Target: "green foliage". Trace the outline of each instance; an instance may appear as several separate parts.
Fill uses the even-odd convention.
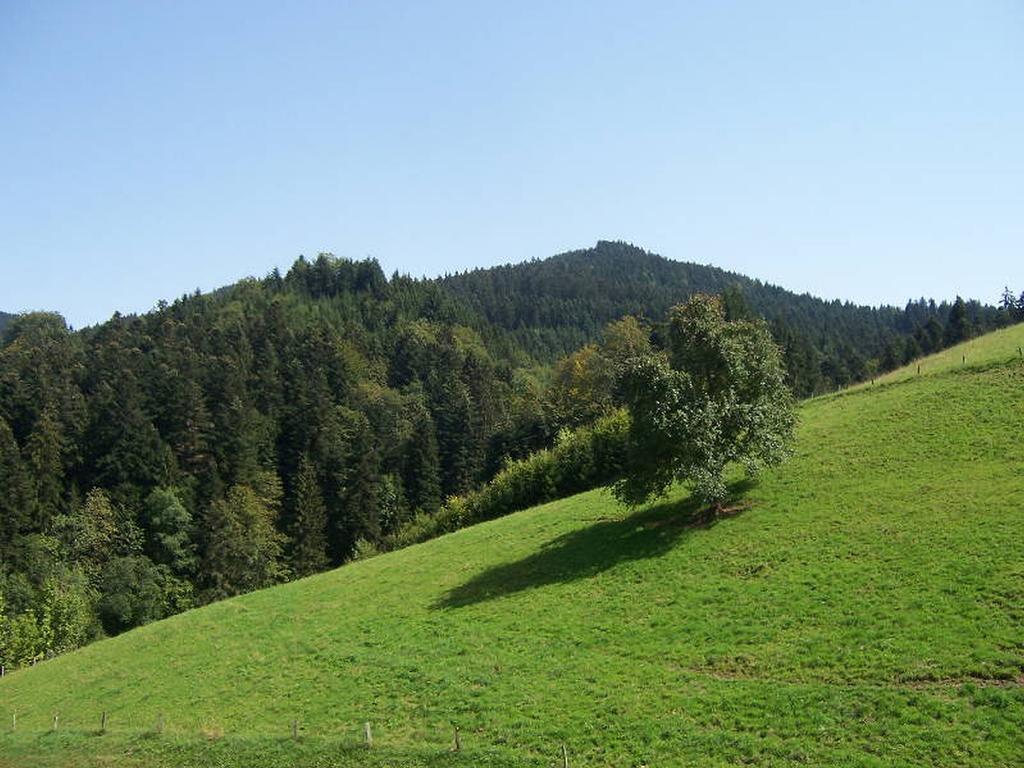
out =
[[[297,577],[307,576],[325,569],[328,565],[326,528],[327,524],[326,509],[313,464],[305,455],[300,462],[295,488],[292,516],[291,553],[290,559],[292,570]]]
[[[695,291],[724,292],[730,315],[765,317],[783,350],[788,381],[800,397],[848,385],[916,354],[943,348],[952,306],[921,299],[901,308],[874,309],[816,300],[703,266],[673,262],[621,243],[600,243],[594,248],[539,261],[429,280],[384,276],[377,263],[324,256],[298,260],[287,273],[247,279],[207,295],[190,294],[139,316],[115,314],[108,322],[74,333],[55,313],[29,313],[9,319],[0,338],[0,577],[18,616],[41,605],[45,580],[64,571],[84,572],[97,606],[119,579],[102,577],[111,559],[144,557],[171,570],[175,590],[210,598],[267,582],[205,572],[211,551],[246,550],[223,540],[225,529],[245,537],[242,525],[211,529],[234,487],[248,487],[273,511],[273,534],[289,536],[286,557],[303,573],[341,564],[353,556],[358,544],[383,549],[414,531],[445,530],[464,517],[446,498],[483,499],[464,519],[489,516],[609,479],[581,451],[578,467],[520,470],[527,479],[501,479],[502,491],[480,492],[509,462],[526,461],[536,451],[553,449],[562,429],[588,426],[618,407],[611,385],[625,362],[664,342],[665,328],[647,322]],[[1006,300],[1000,309],[965,300],[961,309],[973,334],[1013,320]],[[314,475],[324,507],[323,545],[315,493],[298,531],[297,491],[301,473]],[[279,488],[258,488],[267,477],[279,478]],[[145,617],[153,612],[128,610],[109,614]],[[146,563],[130,560],[141,574],[154,572]]]
[[[612,410],[613,372],[612,366],[596,344],[589,344],[557,362],[554,369],[552,385],[548,395],[551,413],[550,422],[560,428],[572,428],[589,424]]]
[[[191,606],[191,588],[188,583],[175,578],[167,566],[154,564],[149,558],[138,555],[113,558],[104,568],[99,581],[100,598],[97,605],[97,612],[104,629],[110,635],[160,619]]]
[[[403,468],[403,485],[411,508],[429,513],[435,513],[440,505],[441,498],[440,475],[440,464],[435,426],[428,410],[420,405],[412,416],[412,430],[407,444]]]
[[[58,573],[48,576],[42,584],[34,607],[17,613],[9,611],[4,595],[0,591],[0,662],[9,668],[75,649],[98,636],[94,607],[94,591],[85,574],[75,569],[61,569]]]
[[[460,496],[450,497],[436,515],[417,514],[386,540],[387,548],[398,548],[473,524],[509,514],[543,502],[567,496],[605,484],[622,471],[629,418],[620,410],[590,426],[561,432],[553,448],[536,452],[523,459],[512,460],[487,484],[479,490]]]
[[[70,561],[81,567],[90,580],[95,584],[101,571],[112,558],[138,553],[142,545],[142,533],[126,509],[113,503],[102,489],[93,489],[86,497],[84,504],[76,506],[70,515],[59,518],[55,523],[61,541]]]
[[[837,301],[828,302],[705,265],[672,261],[626,243],[601,241],[593,248],[565,253],[549,259],[466,272],[446,277],[441,283],[470,308],[511,335],[520,346],[537,359],[548,361],[562,357],[597,339],[606,324],[625,315],[664,316],[671,307],[697,293],[726,295],[728,311],[740,319],[759,316],[769,322],[783,350],[791,389],[804,397],[835,389],[863,379],[862,361],[879,358],[890,338],[901,342],[933,319],[942,329],[952,306],[922,299],[900,309],[893,307],[861,307]],[[978,333],[996,329],[1005,322],[998,308],[967,301],[965,311]],[[938,351],[944,343],[940,332],[938,345],[925,351]]]
[[[286,572],[281,562],[284,537],[274,526],[279,513],[280,491],[279,482],[271,476],[263,475],[255,488],[244,485],[234,485],[224,498],[211,503],[203,522],[205,544],[203,556],[203,575],[206,587],[205,596],[206,600],[214,600],[269,586],[284,578]]]
[[[1023,669],[1024,478],[1019,466],[1024,370],[1016,351],[1024,341],[1024,327],[1014,327],[934,358],[853,389],[802,403],[793,457],[747,490],[750,510],[708,525],[695,518],[702,505],[680,487],[654,506],[629,511],[602,489],[550,503],[314,577],[195,610],[14,673],[0,681],[0,724],[18,712],[18,730],[0,729],[0,766],[342,766],[552,766],[565,742],[573,766],[906,766],[998,768],[1020,764],[1024,693],[1018,681]],[[373,723],[374,749],[359,748],[362,722]],[[454,724],[462,729],[462,753],[450,752]],[[103,710],[109,714],[107,735],[95,736]],[[164,734],[151,733],[158,714],[166,716]],[[60,712],[61,731],[50,734],[53,712]],[[292,719],[299,722],[300,740],[289,739]]]
[[[193,522],[191,513],[180,500],[175,490],[170,488],[157,488],[152,491],[146,499],[143,511],[143,518],[146,535],[145,553],[155,564],[167,566],[177,576],[184,578],[194,574],[197,564],[196,550],[192,537]]]
[[[966,305],[961,297],[957,296],[955,301],[950,310],[944,338],[945,344],[949,346],[965,341],[972,336],[972,326],[967,313]]]
[[[22,536],[29,531],[30,516],[35,504],[35,500],[31,480],[23,464],[20,453],[12,432],[6,421],[0,418],[0,572],[7,569],[2,566],[11,567],[19,561]]]
[[[63,504],[64,486],[65,456],[67,449],[60,422],[52,405],[44,409],[26,443],[26,454],[28,467],[35,482],[36,507],[33,528],[40,531],[48,532],[55,516],[61,513]]]
[[[698,295],[669,312],[665,352],[632,359],[622,373],[621,390],[631,416],[624,475],[614,486],[615,495],[633,507],[665,494],[674,482],[691,481],[695,495],[706,503],[720,504],[727,496],[725,473],[731,462],[742,462],[750,476],[763,467],[778,465],[787,454],[794,427],[793,400],[786,387],[780,355],[763,321],[727,321],[720,299]]]
[[[95,592],[86,573],[72,567],[50,577],[43,584],[41,607],[37,619],[44,642],[37,655],[45,653],[60,654],[80,647],[98,634],[93,606],[95,599]]]

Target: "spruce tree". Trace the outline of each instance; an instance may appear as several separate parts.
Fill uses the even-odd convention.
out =
[[[944,340],[946,345],[950,346],[966,340],[971,337],[971,327],[964,300],[958,295],[950,310],[946,326]]]
[[[323,571],[328,567],[326,530],[327,524],[326,509],[315,468],[308,456],[304,455],[300,461],[298,473],[295,479],[292,507],[291,542],[291,566],[296,576],[300,577]]]
[[[431,513],[438,511],[441,502],[440,469],[436,431],[433,421],[424,407],[415,416],[411,436],[408,442],[405,454],[403,480],[405,492],[412,508]]]
[[[0,572],[17,560],[17,555],[20,549],[20,536],[28,531],[35,502],[31,480],[23,464],[19,449],[11,429],[4,419],[0,417]]]
[[[53,409],[48,407],[42,413],[35,426],[26,446],[28,462],[35,484],[37,502],[34,523],[35,530],[45,532],[49,530],[54,517],[60,513],[63,493],[65,443],[60,424]]]

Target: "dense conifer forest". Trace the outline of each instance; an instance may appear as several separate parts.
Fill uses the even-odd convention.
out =
[[[868,308],[796,294],[709,266],[671,262],[624,243],[605,243],[548,259],[425,280],[384,274],[377,263],[322,256],[203,295],[196,292],[140,316],[121,316],[74,333],[57,314],[31,313],[9,319],[0,339],[0,654],[7,665],[23,664],[200,604],[326,569],[389,541],[410,518],[430,519],[447,499],[479,488],[511,461],[555,445],[557,435],[592,424],[614,410],[602,365],[638,336],[658,342],[665,311],[696,293],[722,294],[729,317],[764,317],[783,353],[790,386],[799,397],[833,390],[1022,317],[1024,300],[1007,291],[1001,308],[970,301],[912,301],[903,308]]]

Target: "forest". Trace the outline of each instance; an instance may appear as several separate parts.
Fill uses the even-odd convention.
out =
[[[189,294],[142,315],[115,315],[106,323],[75,331],[58,314],[32,313],[7,318],[0,335],[0,661],[9,666],[26,664],[201,604],[331,568],[365,551],[391,547],[464,522],[510,511],[518,502],[572,492],[614,479],[614,437],[624,429],[607,377],[608,361],[635,341],[663,343],[665,312],[696,293],[719,294],[729,318],[764,318],[781,350],[789,386],[798,398],[835,390],[986,331],[1024,319],[1024,298],[1006,290],[1000,307],[964,300],[915,300],[902,307],[872,308],[800,295],[712,267],[670,261],[627,244],[602,242],[594,248],[531,262],[427,279],[385,275],[378,263],[321,256],[208,294]],[[544,462],[565,468],[554,485],[511,490],[509,466],[537,467]],[[579,462],[581,442],[600,447],[600,461]]]

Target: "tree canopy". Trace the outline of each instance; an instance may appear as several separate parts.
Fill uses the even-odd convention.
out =
[[[613,486],[617,498],[634,506],[666,492],[673,482],[691,481],[695,494],[708,504],[721,504],[727,496],[725,473],[729,464],[740,461],[751,475],[763,467],[777,464],[786,456],[795,425],[794,401],[785,383],[780,352],[763,320],[727,320],[721,299],[700,294],[668,312],[665,349],[626,360],[621,375],[621,393],[631,417],[623,478]]]

